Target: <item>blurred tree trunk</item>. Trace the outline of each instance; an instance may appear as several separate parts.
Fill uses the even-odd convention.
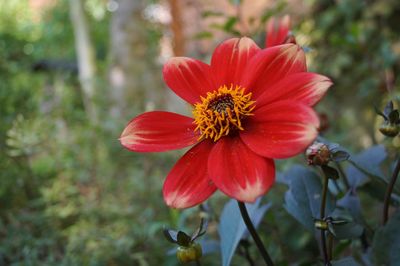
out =
[[[93,46],[90,39],[89,31],[85,12],[84,11],[82,0],[69,0],[70,10],[70,15],[75,37],[75,43],[79,73],[79,79],[82,89],[85,108],[88,113],[90,121],[93,123],[97,122],[96,108],[94,103],[95,85],[95,74],[96,70],[94,52]]]
[[[171,24],[171,30],[173,34],[173,48],[174,56],[181,56],[185,55],[185,38],[183,30],[182,14],[181,11],[182,1],[180,0],[168,0],[172,19]]]
[[[149,31],[142,12],[144,10],[146,1],[142,0],[117,0],[118,8],[112,15],[110,32],[111,40],[111,65],[109,75],[110,85],[110,96],[112,101],[111,110],[112,117],[124,119],[133,115],[146,109],[153,109],[161,104],[163,96],[162,88],[160,67],[156,64],[156,59],[158,55],[157,51],[152,50],[152,45],[159,46],[158,41],[149,39]]]

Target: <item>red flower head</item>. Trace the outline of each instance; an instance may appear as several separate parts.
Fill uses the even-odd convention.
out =
[[[266,32],[267,32],[265,40],[265,45],[266,47],[270,47],[283,44],[290,43],[296,44],[296,42],[295,38],[290,31],[290,19],[289,15],[285,15],[283,18],[279,19],[279,20],[274,17],[270,18],[268,22],[266,28]]]
[[[302,152],[313,142],[318,133],[319,119],[311,107],[320,100],[332,83],[328,78],[314,73],[306,72],[305,55],[299,45],[287,44],[262,50],[249,38],[233,38],[225,41],[216,48],[209,65],[195,59],[180,57],[171,58],[164,66],[163,73],[165,81],[170,88],[193,107],[193,118],[173,113],[160,111],[147,112],[131,120],[123,132],[120,139],[123,146],[132,151],[141,152],[158,152],[182,148],[195,144],[175,165],[166,178],[163,189],[164,199],[167,205],[176,208],[187,208],[203,202],[213,194],[217,188],[227,195],[242,202],[254,202],[257,197],[266,193],[274,182],[275,178],[274,158],[287,158]]]

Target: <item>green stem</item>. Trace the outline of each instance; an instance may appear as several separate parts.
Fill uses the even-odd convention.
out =
[[[244,222],[249,232],[252,237],[262,256],[267,266],[274,266],[274,264],[268,253],[261,240],[248,214],[245,204],[242,202],[238,201],[238,205]]]
[[[254,266],[254,262],[252,258],[251,257],[249,250],[249,245],[248,243],[244,244],[241,243],[245,243],[242,241],[244,240],[240,241],[240,247],[244,248],[243,249],[243,256],[245,257],[249,264],[249,266]]]
[[[383,212],[383,225],[385,225],[388,219],[388,214],[391,196],[395,184],[400,170],[400,158],[399,158],[396,165],[391,178],[385,194]]]
[[[332,260],[333,256],[333,249],[334,239],[331,233],[328,233],[328,260]]]
[[[326,203],[328,188],[328,183],[329,179],[325,172],[324,173],[324,180],[323,184],[321,200],[320,213],[320,219],[321,221],[325,220],[325,213]],[[321,245],[324,261],[325,265],[331,265],[329,261],[328,253],[327,249],[326,240],[325,230],[321,230]]]
[[[350,186],[347,176],[342,167],[340,164],[341,163],[335,162],[337,168],[340,174],[340,176],[341,176],[347,190],[351,187]]]

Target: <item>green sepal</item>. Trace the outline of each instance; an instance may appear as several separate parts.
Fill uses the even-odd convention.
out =
[[[324,173],[327,177],[331,179],[336,180],[340,177],[338,171],[334,168],[326,165],[322,165],[321,167]]]
[[[192,241],[191,242],[191,237],[187,235],[187,234],[182,231],[178,231],[177,236],[177,244],[181,246],[188,247],[189,247],[189,246]]]

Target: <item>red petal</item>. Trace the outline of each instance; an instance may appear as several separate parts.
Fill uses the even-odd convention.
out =
[[[288,36],[290,28],[290,17],[287,15],[285,16],[279,20],[274,17],[273,17],[268,21],[266,30],[267,32],[265,43],[266,43],[266,47],[270,47],[278,45],[284,44]]]
[[[215,50],[212,56],[211,63],[212,72],[216,82],[217,87],[224,85],[230,86],[232,84],[236,85],[240,85],[239,82],[240,81],[247,63],[251,57],[253,57],[260,49],[254,41],[246,37],[241,38],[233,38],[225,41],[218,46]]]
[[[198,204],[204,201],[208,198],[215,192],[216,188],[212,181],[211,181],[207,172],[207,164],[203,162],[207,161],[209,154],[213,145],[207,141],[203,141],[192,148],[177,162],[166,178],[163,188],[164,199],[167,205],[174,208],[188,208]]]
[[[212,150],[208,160],[208,168],[212,179],[217,187],[223,192],[229,196],[243,202],[254,202],[256,198],[266,193],[275,181],[275,169],[273,160],[261,157],[252,151],[237,137],[235,138],[226,137],[219,140]]]
[[[300,46],[292,44],[287,44],[283,45],[277,46],[265,49],[255,55],[250,61],[244,72],[242,85],[253,93],[253,99],[256,99],[265,89],[289,75],[300,72],[306,72],[305,54],[304,53]]]
[[[254,115],[247,120],[244,130],[240,132],[240,136],[244,143],[252,150],[258,154],[265,157],[278,159],[290,157],[298,154],[302,152],[314,141],[318,134],[319,120],[312,108],[303,104],[291,101],[280,101],[261,107],[255,111]]]
[[[318,74],[307,72],[300,73],[296,73],[289,76],[274,84],[270,87],[265,87],[264,91],[257,99],[257,107],[259,107],[272,102],[280,100],[292,100],[301,102],[307,105],[312,106],[316,104],[325,94],[329,87],[333,84],[330,79],[324,76]]]
[[[175,93],[183,99],[192,104],[200,101],[200,95],[205,96],[207,91],[214,90],[215,87],[211,79],[211,70],[210,66],[198,60],[184,57],[173,57],[163,66],[163,75],[166,83]]]
[[[198,139],[199,135],[194,132],[195,126],[192,118],[169,112],[155,111],[143,113],[130,121],[122,133],[120,139],[121,144],[126,148],[132,151],[139,152],[157,152],[183,148],[196,143]]]

